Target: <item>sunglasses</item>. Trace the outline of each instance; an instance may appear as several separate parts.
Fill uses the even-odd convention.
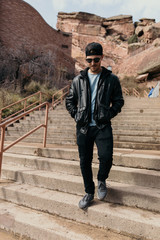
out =
[[[94,59],[90,58],[88,58],[85,60],[89,63],[91,63],[93,60],[96,64],[97,63],[100,61],[100,58],[92,58]]]

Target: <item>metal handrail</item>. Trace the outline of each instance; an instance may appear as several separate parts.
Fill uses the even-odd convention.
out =
[[[46,147],[47,128],[48,123],[48,119],[49,103],[47,102],[45,102],[41,104],[19,115],[4,122],[0,124],[1,132],[0,152],[0,179],[1,177],[2,161],[3,157],[3,153],[11,147],[22,140],[26,137],[28,136],[37,130],[42,127],[44,127],[43,148],[44,147]],[[6,147],[4,147],[5,131],[6,126],[7,126],[16,121],[20,119],[30,113],[34,111],[43,107],[46,106],[45,121],[45,123],[43,124],[38,125],[38,126],[22,136],[15,141],[10,144]]]
[[[129,95],[129,90],[127,88],[123,87],[122,90],[124,94]]]
[[[1,109],[0,110],[0,127],[1,131],[0,154],[0,179],[1,177],[2,161],[3,157],[3,153],[11,147],[25,138],[40,128],[43,127],[45,128],[43,142],[43,147],[46,147],[47,127],[48,123],[48,119],[49,103],[47,102],[41,103],[42,101],[42,94],[45,94],[46,96],[50,96],[40,91],[38,91],[38,92],[31,95],[18,101],[7,106]],[[46,106],[45,123],[46,124],[41,124],[13,142],[11,144],[4,148],[5,130],[6,126],[7,126],[27,115],[32,112],[38,109],[40,110],[43,106]],[[70,88],[70,84],[65,87],[61,89],[52,96],[52,106],[53,108],[63,101],[64,97],[68,94]],[[2,111],[17,104],[22,103],[20,102],[24,102],[24,108],[14,113],[7,117],[2,120]],[[27,106],[27,100],[32,97],[38,95],[39,93],[40,97],[39,95],[39,101],[35,101],[35,102]],[[36,104],[39,103],[39,105],[27,111],[26,110]],[[24,113],[20,114],[19,113],[21,112],[24,111]],[[60,97],[57,98],[57,97],[60,93]]]
[[[65,87],[61,89],[57,92],[54,94],[53,93],[52,100],[52,108],[54,108],[59,104],[61,104],[65,97],[69,92],[70,86],[70,84]],[[56,100],[55,98],[60,94],[60,98],[59,96]]]
[[[136,95],[134,96],[139,97],[140,95],[140,94],[134,87],[133,89],[133,95]]]
[[[148,94],[146,90],[145,89],[143,93],[144,97],[148,97]]]
[[[28,109],[34,105],[38,104],[36,103],[41,104],[42,102],[42,94],[48,96],[47,94],[41,91],[38,91],[38,92],[31,95],[18,101],[0,109],[0,123],[1,123],[18,114],[22,112],[24,112]],[[11,107],[19,104],[21,103],[24,102],[23,108],[20,110],[14,113],[3,119],[2,118],[2,112],[6,109],[7,109]],[[33,97],[34,96],[36,96],[39,95],[39,100],[36,101],[27,106],[27,100]]]

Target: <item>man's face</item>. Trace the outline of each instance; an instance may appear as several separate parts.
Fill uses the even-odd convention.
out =
[[[94,74],[96,74],[100,72],[101,70],[101,62],[103,58],[103,55],[91,55],[93,56],[88,56],[87,55],[86,60],[88,64],[89,69],[90,67],[90,72]]]

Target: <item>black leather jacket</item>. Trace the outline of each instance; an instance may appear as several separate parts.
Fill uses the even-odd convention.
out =
[[[102,66],[102,73],[101,73],[97,88],[96,100],[95,101],[94,115],[93,117],[95,121],[98,128],[102,129],[107,125],[111,124],[110,120],[114,117],[120,112],[122,107],[124,104],[124,99],[123,99],[121,86],[118,77],[113,74],[108,70]],[[68,96],[66,98],[66,107],[70,114],[75,120],[77,122],[77,126],[84,135],[87,132],[88,126],[91,120],[91,94],[88,76],[87,72],[88,72],[89,68],[84,69],[86,70],[80,72],[80,74],[73,79]]]

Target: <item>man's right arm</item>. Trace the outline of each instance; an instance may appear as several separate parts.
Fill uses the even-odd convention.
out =
[[[66,108],[70,114],[72,118],[74,118],[77,111],[77,91],[76,87],[75,80],[73,80],[71,85],[69,93],[66,98]]]

